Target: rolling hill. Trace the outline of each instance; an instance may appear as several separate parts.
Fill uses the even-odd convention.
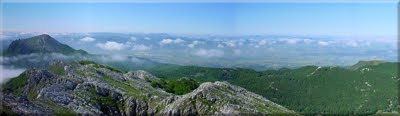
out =
[[[288,69],[284,68],[277,70],[256,71],[251,69],[231,68],[213,68],[190,66],[173,66],[147,70],[160,78],[177,78],[186,77],[195,79],[203,82],[210,81],[227,81],[233,84],[244,88],[268,98],[277,103],[304,114],[373,114],[377,112],[397,112],[398,108],[398,83],[397,70],[398,63],[377,61],[362,61],[352,66],[354,68],[332,67],[327,67],[309,66],[293,69]]]

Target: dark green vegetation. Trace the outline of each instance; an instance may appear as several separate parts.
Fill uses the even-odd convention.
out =
[[[6,91],[12,93],[16,95],[21,95],[24,90],[23,90],[25,85],[27,84],[28,76],[27,78],[26,73],[23,73],[21,74],[17,77],[13,78],[3,85],[2,84],[3,91]]]
[[[93,65],[95,66],[93,67],[100,68],[105,68],[110,70],[116,72],[122,73],[123,72],[119,70],[106,65],[102,65],[95,62],[93,61],[83,60],[78,62],[82,65],[94,64]]]
[[[7,89],[2,91],[2,106],[5,109],[0,109],[0,113],[7,115],[15,114],[20,115],[38,114],[61,115],[79,115],[83,114],[92,115],[215,115],[223,113],[230,114],[238,112],[238,114],[294,114],[296,113],[240,87],[232,85],[226,82],[204,83],[201,85],[193,79],[187,78],[162,80],[144,71],[136,71],[125,73],[115,72],[101,66],[95,62],[89,61],[74,62],[68,63],[60,60],[52,62],[50,68],[47,70],[29,69],[18,77],[6,83]],[[186,94],[183,96],[178,96],[168,93],[157,88],[161,88],[169,92],[181,95]],[[229,111],[221,110],[228,107]],[[17,91],[24,90],[21,92]]]
[[[112,78],[104,74],[101,74],[102,77],[109,83],[123,89],[123,90],[127,91],[127,93],[131,95],[136,95],[134,94],[138,93],[138,90],[137,90],[129,85],[130,84],[125,83],[115,80]]]
[[[197,88],[199,85],[199,84],[196,80],[188,78],[182,78],[170,79],[166,80],[162,79],[158,81],[152,81],[147,78],[145,78],[146,81],[152,83],[150,84],[154,87],[161,88],[170,93],[173,93],[177,95],[182,95],[190,92]],[[92,64],[94,67],[99,68],[105,68],[110,70],[116,72],[122,73],[122,71],[116,69],[109,66],[99,64],[93,61],[86,60],[78,61],[80,62],[78,63],[82,65],[87,65]],[[108,82],[114,84],[112,85],[117,85],[121,87],[130,91],[135,91],[137,90],[130,89],[129,85],[124,84],[114,80],[106,75],[103,74],[102,77]]]
[[[191,92],[199,86],[199,83],[193,79],[188,78],[172,79],[166,80],[162,79],[158,81],[152,81],[146,78],[145,80],[149,82],[150,82],[152,87],[162,88],[163,89],[167,92],[176,94],[177,95],[182,95]]]
[[[63,65],[55,64],[50,66],[49,66],[48,70],[53,73],[59,75],[64,75],[65,74],[64,70],[64,66]]]
[[[82,50],[76,50],[69,46],[61,43],[56,40],[48,35],[47,34],[43,34],[41,35],[40,35],[25,39],[21,39],[13,41],[6,50],[3,55],[8,56],[21,55],[35,53],[60,53],[65,55],[80,54],[84,55],[88,54],[86,51]]]
[[[360,61],[357,63],[351,66],[350,69],[355,70],[356,70],[363,67],[368,66],[376,65],[384,63],[384,61],[377,60],[373,60],[371,61]]]
[[[201,81],[219,81],[223,80],[242,87],[261,95],[277,103],[305,114],[373,114],[379,111],[386,112],[396,111],[398,106],[397,91],[397,63],[371,61],[373,62],[362,61],[349,69],[338,67],[327,67],[307,66],[295,69],[287,69],[260,71],[256,71],[249,69],[233,68],[235,69],[223,68],[212,68],[189,66],[173,66],[148,70],[153,74],[162,78],[173,78],[186,77],[195,79]],[[156,83],[155,86],[161,85]]]
[[[40,87],[39,88],[44,85],[40,84],[34,86],[31,84],[36,83],[32,81],[37,81],[36,79],[32,79],[31,76],[32,76],[31,72],[27,71],[26,71],[14,78],[13,78],[2,85],[2,90],[3,94],[10,94],[14,96],[22,96],[18,99],[20,100],[24,100],[28,101],[32,103],[42,102],[43,104],[40,105],[45,105],[45,104],[52,107],[51,112],[55,114],[53,115],[67,116],[71,116],[75,115],[75,112],[69,109],[64,107],[57,104],[52,100],[48,100],[36,99],[37,96],[39,91],[36,87]],[[13,107],[7,107],[2,104],[0,111],[1,116],[2,115],[20,115],[20,114],[13,111]],[[40,76],[52,76],[50,75],[46,75],[49,73]]]
[[[118,108],[122,108],[121,104],[117,101],[119,100],[113,99],[114,98],[110,95],[101,95],[96,92],[96,88],[92,87],[88,89],[90,90],[85,91],[84,93],[90,97],[92,99],[89,102],[89,103],[98,105],[99,107],[100,105],[100,110],[107,114],[111,114],[114,112],[110,112],[111,107],[112,108],[116,109]]]

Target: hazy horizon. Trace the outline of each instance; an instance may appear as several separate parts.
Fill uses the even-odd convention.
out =
[[[226,2],[210,3],[198,2],[166,2],[152,2],[148,3],[134,2],[82,2],[70,2],[64,3],[50,2],[14,3],[6,2],[2,4],[2,21],[3,25],[1,39],[3,41],[2,45],[7,46],[12,40],[28,38],[40,34],[47,33],[59,41],[77,49],[82,49],[94,54],[103,54],[115,56],[120,59],[130,55],[147,58],[158,62],[185,65],[194,65],[220,67],[272,68],[295,67],[310,65],[333,66],[344,66],[353,64],[361,60],[380,60],[393,61],[397,60],[397,2],[391,2],[326,2],[273,2],[269,3],[235,2]]]

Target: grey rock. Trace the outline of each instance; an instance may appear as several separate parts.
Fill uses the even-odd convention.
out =
[[[97,87],[96,88],[96,93],[101,95],[104,96],[108,96],[109,94],[109,90],[105,88]]]
[[[295,114],[296,113],[270,101],[261,96],[246,90],[240,87],[232,85],[227,82],[207,82],[202,84],[196,89],[190,93],[183,95],[175,95],[164,91],[158,88],[154,88],[145,80],[158,81],[158,78],[143,70],[129,72],[124,74],[92,65],[81,65],[77,63],[66,63],[61,61],[57,61],[51,64],[56,65],[63,66],[65,74],[61,75],[54,74],[48,71],[44,70],[31,69],[25,72],[28,78],[27,83],[23,89],[23,94],[19,96],[12,95],[12,93],[7,93],[3,94],[1,103],[6,107],[11,108],[13,112],[22,115],[36,114],[43,115],[53,115],[55,110],[63,109],[67,111],[84,115],[185,115],[242,115],[247,114],[262,115],[278,113]]]

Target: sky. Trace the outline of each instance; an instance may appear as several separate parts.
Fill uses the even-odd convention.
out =
[[[156,33],[197,34],[228,34],[232,35],[253,34],[282,34],[305,35],[358,35],[362,36],[375,35],[397,35],[397,4],[392,2],[374,3],[269,3],[222,3],[3,3],[1,8],[2,12],[2,30],[9,31],[40,32],[133,32]]]

